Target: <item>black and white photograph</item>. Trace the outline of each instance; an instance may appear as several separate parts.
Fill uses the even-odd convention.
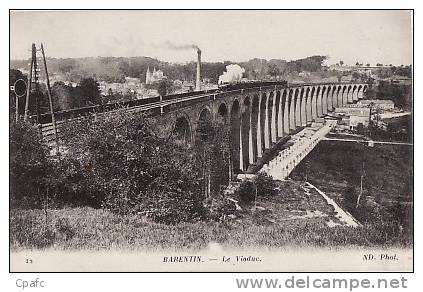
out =
[[[31,10],[11,9],[9,13],[9,232],[10,272],[414,272],[414,187],[413,10]]]

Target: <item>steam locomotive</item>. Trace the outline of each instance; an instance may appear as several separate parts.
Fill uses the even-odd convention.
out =
[[[218,91],[227,91],[244,89],[260,87],[273,86],[278,85],[287,86],[288,82],[286,80],[274,81],[263,81],[253,80],[249,80],[247,81],[239,81],[228,83],[220,83],[218,86]]]

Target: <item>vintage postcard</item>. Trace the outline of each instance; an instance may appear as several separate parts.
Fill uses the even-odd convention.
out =
[[[10,10],[9,126],[10,164],[10,272],[412,272],[414,267],[413,120],[413,10]]]

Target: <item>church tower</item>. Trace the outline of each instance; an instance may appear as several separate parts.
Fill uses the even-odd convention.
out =
[[[146,73],[146,82],[144,83],[149,84],[151,83],[151,74],[149,69],[149,65]]]

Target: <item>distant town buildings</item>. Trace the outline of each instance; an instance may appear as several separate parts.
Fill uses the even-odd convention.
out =
[[[162,70],[156,70],[156,68],[154,68],[152,72],[150,72],[150,68],[148,66],[146,74],[146,79],[145,84],[147,84],[147,85],[155,83],[167,78],[164,74]]]
[[[357,102],[357,105],[360,106],[364,107],[368,107],[372,104],[373,104],[375,108],[383,110],[390,110],[394,109],[394,102],[391,100],[382,100],[377,99],[373,100],[361,100]]]
[[[298,75],[300,77],[308,77],[312,74],[311,73],[306,71],[301,71],[303,72],[299,72]]]
[[[340,107],[335,109],[335,114],[337,114],[340,118],[340,124],[346,126],[349,130],[353,130],[357,129],[358,124],[361,124],[366,127],[369,125],[370,112],[370,108],[366,107],[355,107],[347,106],[345,107]]]
[[[365,127],[369,126],[370,119],[374,120],[374,115],[379,115],[381,111],[392,112],[395,108],[393,100],[375,100],[360,100],[355,104],[351,104],[341,107],[335,109],[334,116],[337,116],[340,122],[340,126],[346,128],[350,130],[356,130],[358,125],[361,124]],[[371,110],[372,109],[380,109],[379,113],[378,111]]]
[[[368,117],[370,113],[370,108],[361,106],[363,107],[343,107],[335,108],[335,113],[347,115],[352,116],[350,115],[361,116],[366,116]]]
[[[139,81],[141,80],[137,78],[125,77],[125,82],[121,83],[113,82],[115,83],[110,83],[103,81],[99,81],[99,87],[101,95],[106,96],[117,94],[127,95],[129,94],[134,96],[138,99],[149,97],[157,95],[157,91],[150,89],[151,90],[146,89],[144,85]]]
[[[357,74],[358,73],[366,76],[372,78],[374,77],[372,69],[365,67],[361,67],[356,70]]]
[[[330,65],[329,68],[330,70],[342,72],[354,71],[359,72],[366,72],[383,68],[390,68],[393,66],[349,66],[347,65],[341,66],[337,64],[335,65]]]
[[[353,115],[352,114],[349,118],[349,129],[352,130],[356,130],[359,124],[361,124],[365,127],[368,127],[369,125],[369,116]]]
[[[125,90],[123,83],[109,83],[104,81],[100,81],[99,84],[100,93],[103,95],[108,95],[112,93],[123,93]]]

